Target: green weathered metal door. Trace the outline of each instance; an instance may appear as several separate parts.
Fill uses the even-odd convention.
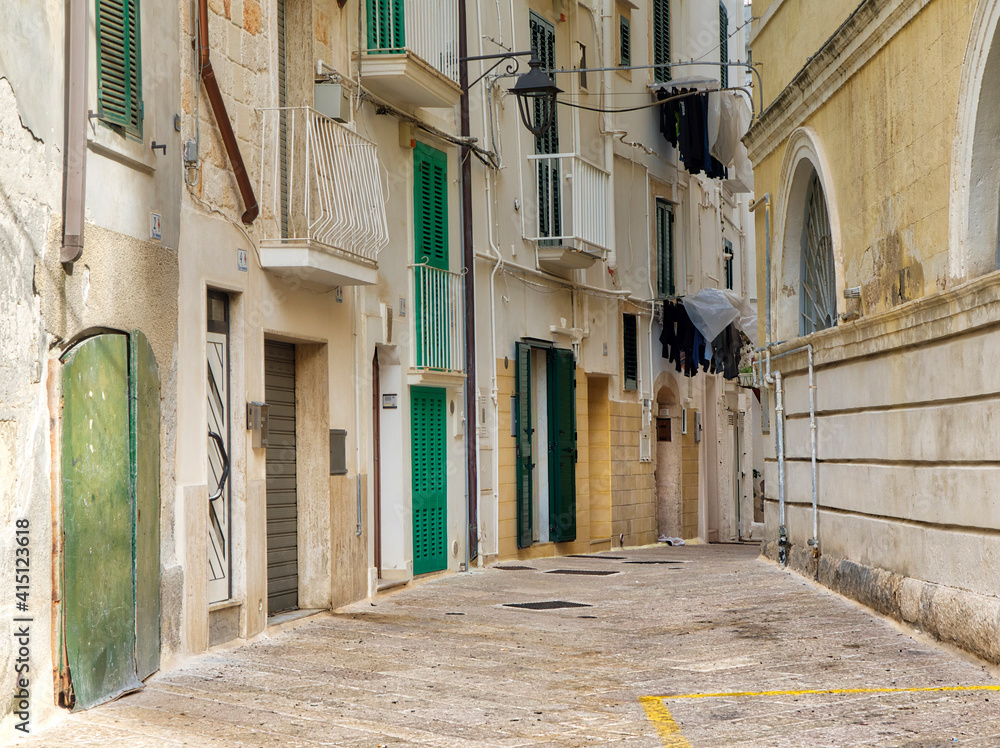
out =
[[[517,519],[517,543],[519,548],[529,547],[533,541],[533,470],[532,437],[533,431],[531,397],[531,346],[524,343],[516,343],[516,385],[515,412],[511,416],[515,418],[516,436]]]
[[[447,472],[445,430],[446,398],[444,389],[427,387],[412,387],[411,392],[413,546],[414,575],[447,569]]]
[[[62,630],[66,660],[77,709],[89,708],[141,687],[140,677],[146,677],[159,667],[159,376],[152,353],[142,333],[133,333],[131,339],[125,335],[107,334],[85,340],[65,355],[62,376],[62,417],[61,458],[63,511]]]
[[[549,538],[554,542],[568,542],[576,539],[576,503],[575,468],[577,449],[576,433],[575,360],[572,351],[558,348],[550,350],[549,357],[548,405],[549,413],[549,461],[550,521]]]

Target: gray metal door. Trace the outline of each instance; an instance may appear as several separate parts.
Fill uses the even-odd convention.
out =
[[[266,466],[268,609],[268,614],[298,608],[297,541],[297,525],[295,403],[295,345],[273,341],[265,341],[265,399],[269,406],[269,442],[266,454]]]

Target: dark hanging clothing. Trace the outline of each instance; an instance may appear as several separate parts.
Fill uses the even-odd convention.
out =
[[[669,143],[677,148],[687,171],[692,174],[703,172],[711,179],[728,179],[728,170],[710,154],[708,126],[708,92],[695,93],[695,89],[681,89],[669,92],[661,89],[656,93],[659,100],[667,100],[660,107],[660,130]],[[682,94],[695,94],[679,98],[675,98]]]
[[[678,144],[678,138],[680,114],[678,105],[681,100],[677,99],[672,99],[660,106],[660,131],[671,145],[676,148]],[[667,99],[672,95],[665,90],[661,89],[657,91],[657,100]]]
[[[713,342],[713,362],[715,370],[721,372],[726,379],[737,379],[739,372],[740,353],[743,345],[741,333],[735,323],[731,323]]]
[[[675,369],[688,377],[693,377],[702,370],[711,373],[722,373],[725,379],[738,379],[740,355],[743,344],[742,334],[736,324],[732,323],[709,344],[691,321],[682,303],[665,301],[663,305],[663,327],[659,338],[662,348],[662,357],[675,364]]]

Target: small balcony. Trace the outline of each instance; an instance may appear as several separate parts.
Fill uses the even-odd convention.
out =
[[[351,130],[307,107],[263,110],[261,197],[264,235],[260,243],[261,266],[277,274],[323,288],[376,283],[378,252],[389,242],[381,171],[375,145]]]
[[[416,107],[453,108],[460,99],[458,39],[458,0],[366,0],[366,48],[362,54],[361,73],[365,86],[392,103],[402,103]]]
[[[546,269],[560,271],[586,268],[605,256],[609,243],[607,216],[610,204],[609,174],[574,154],[529,155],[533,182],[523,202],[527,211],[525,227],[526,238],[536,243],[539,263]]]
[[[435,375],[446,378],[464,375],[465,353],[465,335],[464,292],[463,275],[423,264],[411,266],[412,299],[411,336],[413,343],[413,370],[422,375],[425,380],[433,379]]]

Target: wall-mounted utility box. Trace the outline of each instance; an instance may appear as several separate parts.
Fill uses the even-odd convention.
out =
[[[341,83],[317,82],[314,87],[314,108],[320,113],[338,122],[346,123],[351,121],[351,99],[349,90]]]
[[[269,418],[268,416],[269,408],[268,404],[261,402],[247,402],[247,429],[252,432],[252,445],[254,449],[266,448],[268,445]]]
[[[330,429],[330,475],[346,475],[348,472],[346,462],[346,439],[347,431],[340,429]]]

